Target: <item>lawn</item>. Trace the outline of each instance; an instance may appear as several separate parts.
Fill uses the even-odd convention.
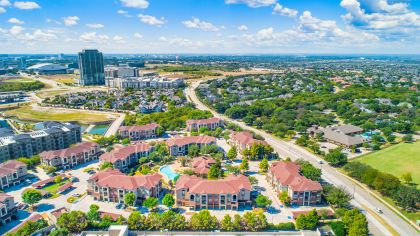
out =
[[[382,150],[365,155],[358,158],[354,159],[354,161],[358,161],[369,165],[376,169],[388,173],[400,178],[403,173],[410,172],[413,178],[413,182],[419,187],[420,183],[420,157],[419,153],[420,149],[420,141],[412,143],[402,143],[386,148]]]
[[[77,75],[69,74],[62,74],[60,75],[43,75],[42,78],[49,79],[55,81],[59,83],[68,84],[72,84],[76,82],[75,78],[79,77]]]
[[[24,83],[35,82],[35,80],[29,78],[21,77],[22,78],[8,79],[3,81],[3,82],[8,83],[16,83],[16,82],[20,83]]]
[[[106,121],[115,120],[116,116],[110,113],[110,114],[81,110],[73,110],[59,109],[40,107],[35,108],[31,106],[22,106],[16,109],[10,110],[4,112],[6,116],[14,116],[21,120],[34,121],[34,122],[51,120],[63,122],[74,121],[84,124],[90,124],[94,122],[102,122]]]
[[[49,97],[51,97],[65,93],[71,91],[68,89],[56,89],[58,90],[53,89],[55,90],[43,90],[39,92],[36,93],[37,96],[43,99]]]

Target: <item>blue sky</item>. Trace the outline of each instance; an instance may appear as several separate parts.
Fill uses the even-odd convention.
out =
[[[84,48],[97,48],[108,53],[289,53],[420,53],[420,1],[408,0],[42,0],[28,1],[0,0],[0,53],[74,53]]]

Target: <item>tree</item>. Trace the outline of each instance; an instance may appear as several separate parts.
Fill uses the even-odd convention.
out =
[[[105,162],[101,164],[99,168],[101,170],[107,169],[108,168],[112,168],[113,169],[114,168],[112,163],[110,162]]]
[[[195,144],[188,147],[188,156],[191,157],[196,157],[198,156],[200,152],[200,148]]]
[[[91,204],[89,208],[89,210],[86,216],[89,221],[92,222],[96,222],[100,220],[100,215],[98,211],[99,210],[99,206],[95,204]]]
[[[145,229],[146,221],[146,217],[141,214],[141,212],[137,211],[133,211],[129,216],[127,223],[130,230],[141,230]]]
[[[21,227],[15,232],[11,233],[7,233],[6,236],[22,236],[31,235],[35,232],[39,230],[48,226],[48,222],[46,220],[42,219],[35,221],[28,221]]]
[[[201,210],[201,211],[192,215],[190,221],[190,227],[192,230],[207,231],[214,230],[218,229],[218,221],[216,217],[211,215],[209,211],[207,210]]]
[[[270,205],[271,205],[272,201],[267,197],[263,195],[259,194],[256,198],[255,202],[256,202],[257,207],[264,208],[265,208]]]
[[[297,229],[308,230],[313,230],[317,226],[319,219],[319,215],[318,217],[317,213],[315,209],[306,214],[302,214],[297,217],[296,222],[296,227]]]
[[[113,218],[111,216],[105,215],[100,221],[98,225],[99,228],[104,229],[108,229],[113,223]]]
[[[243,231],[243,227],[242,220],[241,216],[239,214],[235,214],[234,216],[233,225],[234,231]]]
[[[374,188],[380,192],[382,194],[386,196],[389,196],[397,190],[400,185],[400,180],[396,177],[390,174],[386,173],[379,172],[375,179],[373,183]]]
[[[413,140],[413,135],[411,134],[405,134],[407,135],[403,136],[402,140],[407,143],[414,141]]]
[[[61,175],[57,175],[59,176],[56,176],[54,181],[56,181],[54,182],[58,184],[61,183],[63,179]]]
[[[63,228],[59,228],[55,230],[50,232],[48,235],[49,236],[67,236],[69,235],[69,231],[67,229]]]
[[[130,192],[130,193],[125,194],[124,199],[125,204],[129,206],[134,206],[136,201],[136,195],[134,193]]]
[[[239,167],[240,170],[244,172],[248,171],[249,167],[249,163],[247,158],[243,158],[243,159]]]
[[[169,194],[166,194],[162,200],[162,203],[166,206],[170,208],[175,204],[175,201],[173,195],[168,193]]]
[[[408,184],[412,182],[412,176],[410,172],[406,172],[404,173],[403,173],[401,177],[404,181],[407,185]]]
[[[87,219],[86,214],[80,211],[72,211],[68,213],[63,213],[59,218],[57,222],[58,225],[62,228],[66,228],[69,232],[74,233],[78,233],[87,228],[88,227],[88,223]]]
[[[333,166],[340,166],[346,163],[347,162],[347,158],[346,154],[342,153],[340,148],[335,148],[337,149],[330,150],[330,152],[326,155],[325,160],[331,164]]]
[[[185,218],[182,214],[174,212],[175,211],[170,210],[168,211],[163,212],[165,213],[160,214],[159,220],[162,226],[159,230],[161,230],[166,229],[171,231],[176,230],[182,230],[186,229],[187,225],[186,219]]]
[[[263,158],[263,159],[259,164],[259,168],[261,173],[266,173],[268,171],[269,165],[267,158]]]
[[[231,160],[233,160],[237,158],[237,150],[236,146],[234,146],[230,148],[227,154],[227,157]]]
[[[252,212],[247,212],[243,215],[242,220],[245,232],[246,231],[260,231],[266,229],[268,225],[265,215],[264,216],[263,211],[250,211]]]
[[[253,185],[257,185],[258,183],[258,179],[256,177],[252,176],[248,176],[248,178],[251,184]]]
[[[152,209],[154,208],[158,205],[159,201],[157,198],[152,197],[148,197],[143,203],[142,205],[145,207],[150,208],[148,209]]]
[[[396,204],[405,210],[409,212],[415,212],[419,210],[420,208],[420,203],[419,205],[420,199],[420,190],[416,189],[416,187],[401,185],[398,189],[393,195],[392,197]]]
[[[350,201],[352,197],[347,193],[343,187],[336,187],[332,185],[325,185],[323,188],[323,194],[327,202],[335,208],[345,208],[349,206],[350,205]]]
[[[301,170],[301,174],[307,178],[312,180],[315,181],[319,181],[321,178],[321,174],[322,174],[321,170],[315,167],[310,163],[307,161],[301,160],[297,160],[296,163],[300,165]]]
[[[342,221],[348,234],[348,235],[355,236],[362,235],[367,235],[368,233],[368,224],[365,215],[359,212],[359,211],[356,207],[355,209],[349,210],[346,212],[342,219]]]
[[[211,166],[208,173],[208,178],[211,179],[215,179],[223,177],[223,172],[220,160],[217,159],[215,164],[211,165]]]
[[[158,128],[157,126],[156,133],[158,137],[162,136],[165,132],[165,129],[163,127],[159,126]]]
[[[221,227],[220,225],[221,230],[226,231],[233,231],[234,229],[234,225],[232,221],[232,219],[230,215],[225,215],[221,222]]]
[[[287,206],[290,206],[291,202],[291,200],[290,196],[289,196],[287,191],[282,191],[279,196],[280,201]]]
[[[22,198],[25,203],[30,205],[30,208],[33,209],[33,205],[37,203],[42,199],[42,195],[40,191],[34,189],[31,189],[24,191],[22,195]]]

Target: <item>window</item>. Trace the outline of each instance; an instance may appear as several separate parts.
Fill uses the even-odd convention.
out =
[[[237,200],[237,195],[235,194],[236,195],[232,195],[232,202],[236,202]]]
[[[192,194],[191,196],[190,194],[190,201],[194,201],[194,197],[196,197]]]
[[[181,192],[181,196],[184,197],[185,195],[185,190],[182,190]],[[193,196],[192,194],[191,196]]]

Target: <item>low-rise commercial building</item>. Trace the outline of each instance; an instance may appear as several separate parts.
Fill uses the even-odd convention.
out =
[[[347,147],[358,146],[362,145],[365,141],[362,137],[357,135],[362,133],[363,129],[359,127],[352,125],[339,125],[341,126],[328,127],[324,128],[317,126],[313,126],[307,130],[307,131],[311,137],[315,137],[317,135],[322,135],[328,141],[332,143]]]
[[[81,142],[81,125],[70,123],[48,122],[43,122],[35,125],[41,129],[29,133],[13,134],[14,135],[0,137],[0,163],[10,159],[22,157],[31,157],[42,152],[42,151],[64,149],[75,143]]]
[[[189,131],[196,131],[200,129],[202,127],[206,127],[210,130],[213,130],[219,127],[222,127],[223,125],[223,120],[219,118],[213,117],[212,118],[195,120],[187,120],[186,123],[188,132]]]
[[[27,174],[27,166],[26,164],[19,161],[14,160],[10,160],[0,164],[0,189],[4,189],[15,185],[20,183],[26,178]]]
[[[214,137],[208,136],[179,136],[177,137],[171,138],[166,141],[167,144],[169,148],[170,155],[173,156],[182,156],[187,154],[188,152],[188,148],[192,145],[196,145],[200,148],[207,145],[216,144],[216,140]]]
[[[147,175],[142,175],[128,176],[116,169],[109,168],[95,174],[88,179],[88,188],[87,193],[92,196],[96,200],[110,202],[124,203],[125,194],[130,193],[134,193],[136,197],[136,203],[140,203],[145,199],[149,197],[158,197],[162,190],[162,176],[158,173]]]
[[[45,151],[41,153],[40,152],[41,162],[43,165],[56,167],[58,169],[67,169],[72,168],[75,166],[98,158],[98,156],[101,152],[99,144],[92,142],[83,142],[70,147],[65,149],[49,151]]]
[[[196,210],[201,209],[237,209],[241,206],[250,205],[252,204],[251,197],[251,192],[252,186],[248,178],[243,175],[230,175],[224,179],[214,180],[209,180],[194,176],[183,175],[177,180],[175,193],[176,197],[176,204],[179,206],[184,206],[192,208]]]
[[[292,204],[303,206],[306,206],[320,203],[321,199],[322,187],[319,182],[308,179],[300,174],[300,166],[292,162],[285,162],[281,161],[272,163],[267,174],[267,179],[271,186],[279,193],[286,191],[290,199]]]
[[[131,140],[147,139],[152,138],[156,138],[157,134],[157,128],[160,126],[156,123],[152,123],[148,124],[139,126],[122,126],[118,129],[118,133],[120,134],[122,138],[128,138]]]
[[[149,155],[154,149],[154,147],[146,143],[140,142],[123,147],[115,149],[110,152],[105,153],[100,156],[101,163],[109,162],[112,163],[114,168],[122,171],[126,171],[132,166],[136,165],[141,157],[145,157]]]

